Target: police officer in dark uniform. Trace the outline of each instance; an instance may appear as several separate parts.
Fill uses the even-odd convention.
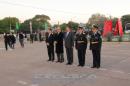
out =
[[[78,29],[78,33],[76,35],[76,48],[78,52],[78,57],[79,63],[78,67],[79,66],[83,67],[85,64],[85,57],[87,46],[87,42],[86,33],[84,33],[83,27],[79,27]]]
[[[101,42],[102,38],[101,40],[101,35],[98,31],[98,26],[97,25],[93,25],[92,30],[90,41],[90,49],[92,50],[93,58],[93,64],[92,68],[100,68],[100,62],[101,56],[100,58],[101,48],[101,44],[102,40]]]
[[[46,42],[48,53],[49,58],[48,61],[52,61],[53,63],[54,59],[54,34],[52,33],[52,29],[49,28],[48,31],[48,33],[46,37]]]
[[[60,63],[64,62],[64,54],[63,56],[64,51],[63,44],[64,34],[62,32],[60,27],[57,27],[56,31],[57,29],[57,35],[56,33],[55,39],[56,43],[55,41],[56,45],[56,50],[57,58],[57,62],[61,62]]]

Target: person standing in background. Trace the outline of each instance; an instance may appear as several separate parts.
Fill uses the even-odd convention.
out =
[[[11,44],[11,48],[14,49],[15,47],[16,39],[13,33],[10,35]]]
[[[22,48],[24,48],[24,37],[23,32],[20,32],[19,35],[19,41]]]
[[[39,32],[39,42],[42,42],[42,34],[43,33]]]
[[[67,26],[66,29],[65,38],[64,36],[65,44],[66,51],[67,57],[67,61],[68,61],[66,65],[72,65],[73,63],[73,54],[74,40],[74,35],[72,31],[72,28],[69,26]]]
[[[5,33],[4,38],[5,47],[6,51],[8,50],[8,46],[10,46],[9,42],[10,44],[10,40],[9,37],[7,33]]]
[[[34,33],[31,33],[30,36],[30,43],[33,44],[34,40]]]

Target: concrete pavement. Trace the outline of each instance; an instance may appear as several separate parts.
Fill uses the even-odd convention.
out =
[[[19,44],[17,42],[16,49],[14,50],[10,50],[6,52],[3,47],[3,43],[0,42],[0,86],[105,86],[130,86],[130,43],[126,42],[127,43],[103,43],[102,54],[102,65],[101,69],[92,69],[90,68],[92,64],[92,58],[91,51],[87,50],[86,61],[86,66],[82,68],[83,67],[77,67],[78,63],[77,58],[77,53],[75,49],[74,52],[74,64],[71,66],[64,65],[66,64],[66,53],[65,56],[65,63],[60,64],[60,63],[51,62],[47,62],[48,57],[47,54],[45,43],[43,41],[42,43],[36,42],[33,44],[25,43],[25,48],[21,48]]]

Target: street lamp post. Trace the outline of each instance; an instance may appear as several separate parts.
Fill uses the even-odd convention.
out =
[[[32,35],[32,22],[30,20],[30,32]]]
[[[9,22],[10,26],[9,24],[10,32],[11,34],[11,18],[9,16]]]

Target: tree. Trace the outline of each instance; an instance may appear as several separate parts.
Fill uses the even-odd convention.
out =
[[[79,25],[78,23],[71,21],[69,21],[67,25],[71,27],[73,31],[74,29],[76,31]]]
[[[30,28],[29,30],[30,26],[30,22],[32,22],[32,27],[33,31],[41,30],[45,30],[45,22],[48,26],[49,27],[52,25],[47,21],[50,20],[50,17],[45,15],[37,15],[35,16],[31,19],[29,19],[23,22],[20,27],[21,30],[29,32]]]
[[[106,21],[108,19],[105,15],[97,13],[95,14],[93,14],[89,19],[87,23],[87,25],[91,25],[96,24],[100,26],[102,29],[104,26],[104,21]]]
[[[124,32],[125,29],[125,25],[128,23],[130,23],[130,14],[128,15],[124,15],[121,17],[123,29]]]
[[[68,24],[64,23],[60,25],[61,28],[64,32],[65,30],[67,25]]]
[[[4,19],[0,20],[0,32],[3,32],[1,33],[6,32],[10,32],[10,28],[11,26],[11,30],[16,30],[16,23],[19,23],[19,19],[15,17],[5,17]]]

